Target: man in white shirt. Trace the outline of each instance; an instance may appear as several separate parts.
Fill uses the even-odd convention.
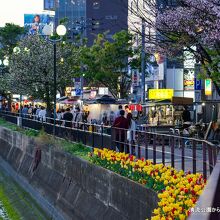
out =
[[[40,111],[39,112],[38,116],[41,122],[45,122],[46,120],[46,111],[45,107],[42,106]]]

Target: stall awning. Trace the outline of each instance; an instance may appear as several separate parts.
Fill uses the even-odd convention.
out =
[[[116,102],[116,101],[113,97],[106,95],[104,95],[100,98],[96,99],[97,102],[101,104],[115,104]]]
[[[76,104],[77,102],[80,98],[79,96],[75,96],[71,97],[63,96],[65,97],[62,97],[57,101],[61,104]]]

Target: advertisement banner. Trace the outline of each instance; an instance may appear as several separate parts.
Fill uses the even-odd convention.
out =
[[[184,90],[194,90],[194,71],[195,73],[194,69],[184,69]]]
[[[32,35],[37,34],[41,35],[42,33],[42,31],[45,25],[53,25],[53,16],[52,16],[48,14],[24,14],[24,28],[27,30],[28,34]]]

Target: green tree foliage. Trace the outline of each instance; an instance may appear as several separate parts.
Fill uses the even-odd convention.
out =
[[[25,33],[24,28],[14,24],[8,23],[7,22],[5,26],[0,28],[0,59],[3,60],[7,57],[13,52],[13,48],[17,45],[17,43],[22,35],[23,34]],[[3,72],[0,76],[0,92],[5,98],[9,100],[9,107],[10,109],[11,94],[9,91],[9,86],[10,84],[8,68],[6,67]]]
[[[34,35],[36,36],[27,36],[19,42],[17,50],[12,54],[10,62],[10,87],[12,92],[18,94],[26,94],[38,99],[46,101],[48,110],[51,106],[51,101],[53,100],[54,88],[54,82],[53,78],[54,74],[53,62],[54,54],[53,45],[45,40],[40,36]],[[56,52],[57,60],[57,87],[58,91],[62,92],[67,85],[71,85],[72,79],[76,70],[79,69],[78,54],[78,49],[70,44],[62,42],[57,43],[57,54]]]
[[[0,35],[1,53],[1,57],[3,57],[3,55],[8,55],[12,53],[14,48],[19,40],[22,34],[24,34],[24,28],[14,24],[8,23],[6,23],[5,27],[0,28]]]
[[[138,68],[133,64],[137,64],[140,62],[134,61],[138,59],[138,53],[134,50],[132,40],[132,35],[125,31],[117,32],[113,37],[113,42],[107,41],[104,34],[99,34],[91,47],[85,47],[82,52],[81,59],[82,57],[82,62],[86,69],[84,73],[86,78],[91,82],[96,85],[100,85],[108,87],[111,94],[115,97],[126,98],[128,91],[130,87],[131,79],[131,75],[128,70],[128,66],[131,66],[131,68]]]

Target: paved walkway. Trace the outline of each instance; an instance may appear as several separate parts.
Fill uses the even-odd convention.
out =
[[[185,171],[192,171],[193,169],[193,161],[192,154],[193,156],[192,150],[191,148],[185,148]],[[198,147],[198,148],[196,151],[196,171],[202,173],[203,173],[203,153],[200,147]],[[181,159],[182,153],[182,149],[177,147],[175,147],[174,152],[174,156],[175,160],[174,164],[176,169],[179,170],[183,169],[182,168],[182,157]],[[165,164],[167,165],[171,165],[171,149],[169,146],[165,146]],[[158,163],[162,163],[162,146],[157,146],[156,149],[156,162]],[[149,146],[148,147],[148,158],[149,160],[153,160],[153,146],[151,145]],[[145,153],[145,149],[142,145],[141,147],[141,157],[144,157]],[[209,168],[207,165],[207,175],[209,175]]]

